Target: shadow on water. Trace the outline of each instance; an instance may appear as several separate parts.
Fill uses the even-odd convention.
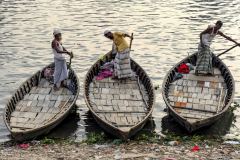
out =
[[[108,133],[103,130],[97,123],[90,112],[91,111],[87,111],[80,117],[78,113],[74,112],[71,113],[64,121],[48,134],[46,136],[40,137],[38,138],[41,139],[44,137],[57,139],[56,138],[64,139],[67,138],[72,138],[75,140],[81,140],[79,141],[86,139],[87,135],[90,133],[99,133],[99,134],[103,132],[107,139],[112,140],[110,139],[115,139],[117,138]],[[144,132],[150,132],[154,131],[156,126],[154,121],[153,118],[150,118],[142,130]],[[81,136],[81,138],[78,137]],[[137,133],[136,136],[138,135]]]
[[[187,132],[186,129],[185,129],[177,122],[175,120],[172,116],[167,116],[163,117],[162,122],[162,131],[165,132],[171,132],[180,135],[215,135],[222,136],[228,133],[231,127],[235,117],[233,112],[229,110],[222,116],[224,117],[221,118],[213,124],[209,126],[204,127],[192,133]]]
[[[82,136],[81,140],[84,140],[87,136],[88,133],[100,133],[104,132],[107,139],[114,139],[117,137],[114,137],[108,133],[107,133],[103,130],[101,128],[96,122],[89,111],[88,110],[85,114],[80,117],[77,113],[71,113],[63,122],[47,135],[48,138],[69,138],[78,139],[78,136]],[[200,129],[192,133],[189,133],[177,122],[175,120],[172,116],[168,116],[163,117],[162,122],[162,132],[175,133],[173,134],[182,135],[197,135],[218,136],[222,136],[228,133],[234,122],[235,117],[233,112],[229,110],[229,111],[224,114],[223,117],[213,124]],[[138,135],[138,134],[143,132],[147,132],[151,133],[152,132],[156,129],[156,125],[154,119],[150,118],[147,122],[143,129],[132,138],[139,136]]]

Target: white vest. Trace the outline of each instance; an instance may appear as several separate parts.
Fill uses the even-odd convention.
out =
[[[209,25],[209,28],[213,28],[212,32],[210,33],[212,34],[206,33],[208,34],[203,34],[201,38],[202,38],[202,43],[205,45],[210,47],[212,41],[216,35],[217,35],[218,31],[215,33],[214,34],[214,29],[215,25]]]
[[[61,60],[65,60],[65,56],[64,55],[66,54],[61,53],[57,53],[57,51],[56,50],[52,48],[52,51],[54,55],[54,58]],[[63,47],[62,47],[61,43],[57,42],[58,44],[57,48],[58,48],[59,51],[63,51]]]

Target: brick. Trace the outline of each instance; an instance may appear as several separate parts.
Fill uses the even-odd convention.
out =
[[[197,81],[192,81],[192,86],[195,87],[197,86]]]
[[[200,110],[204,110],[205,109],[205,105],[203,104],[199,104],[199,108]]]
[[[105,88],[102,88],[102,93],[105,94],[109,94],[109,89]]]
[[[201,93],[202,91],[202,87],[196,87],[195,89],[197,93]]]
[[[218,83],[218,88],[222,88],[222,86],[223,88],[222,83]]]
[[[136,99],[138,98],[134,98],[141,95],[139,94],[135,95],[131,95],[127,94],[125,95],[125,99]],[[120,98],[121,100],[121,97]],[[142,99],[142,98],[141,97],[141,99]]]
[[[106,99],[107,98],[107,94],[100,94],[96,93],[92,95],[94,95],[94,98],[99,99]]]
[[[187,98],[183,98],[182,102],[187,102]]]
[[[97,106],[98,110],[103,110],[103,107],[99,105]]]
[[[115,94],[114,96],[113,94],[113,98],[116,99],[120,99],[120,96]]]
[[[191,109],[193,105],[191,104],[193,103],[187,103],[186,105],[186,109],[187,108]]]
[[[175,85],[170,85],[169,87],[169,91],[170,91],[175,89]]]
[[[187,86],[192,86],[193,85],[193,81],[190,80],[187,82]]]
[[[124,103],[125,106],[129,106],[129,104],[127,100],[125,100]]]
[[[210,82],[206,82],[204,83],[204,87],[205,87],[209,88],[210,86]]]
[[[204,99],[204,94],[202,93],[198,93],[198,97],[196,98],[203,99]]]
[[[211,99],[215,101],[217,100],[217,96],[216,95],[212,95]]]
[[[193,109],[199,109],[199,105],[198,107],[199,104],[193,104]]]
[[[193,101],[193,103],[199,103],[199,99],[198,98],[194,98]]]
[[[103,99],[99,100],[100,105],[107,105],[107,101],[105,100],[101,100]]]
[[[214,94],[214,92],[215,94],[214,89],[210,88],[209,91],[210,94]]]
[[[113,95],[107,95],[107,99],[113,99]]]
[[[187,92],[188,91],[188,87],[186,86],[183,87],[183,92]]]
[[[204,99],[200,99],[199,103],[202,104],[206,104],[206,100]]]
[[[198,96],[197,93],[193,93],[192,96],[194,98],[196,98]]]
[[[188,98],[187,101],[191,103],[193,102],[193,99],[192,98]]]
[[[183,101],[183,97],[178,97],[178,101],[181,102]]]
[[[181,85],[186,86],[187,86],[188,80],[183,80],[183,84]]]
[[[215,82],[210,82],[210,88],[211,88],[215,89],[217,87],[217,83]]]
[[[197,86],[202,88],[203,86],[204,88],[205,81],[198,81],[197,84]]]
[[[204,99],[209,100],[211,99],[211,94],[205,94],[204,97]]]
[[[124,94],[120,94],[119,97],[120,95],[120,99],[127,99],[125,98],[129,99],[129,97],[128,96]]]
[[[187,103],[185,102],[181,102],[181,107],[186,107]]]
[[[182,85],[183,84],[183,80],[182,79],[178,79],[180,80],[177,80],[177,85]]]
[[[190,87],[188,88],[189,90],[187,91],[192,92],[196,92],[196,88],[194,87]]]
[[[206,104],[211,105],[212,105],[214,101],[212,100],[206,100]]]
[[[178,91],[182,91],[183,90],[183,86],[178,86],[177,89]]]
[[[217,110],[217,106],[210,106],[210,110],[214,112],[218,111]]]
[[[215,89],[215,93],[216,95],[220,95],[221,90],[219,89]]]
[[[204,87],[202,91],[202,93],[209,93],[209,89]]]
[[[213,105],[218,105],[219,101],[217,101],[213,100]]]
[[[175,102],[175,106],[177,107],[181,107],[181,103],[179,102]]]

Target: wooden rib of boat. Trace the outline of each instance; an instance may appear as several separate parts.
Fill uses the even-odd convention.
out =
[[[64,120],[70,112],[74,105],[77,99],[79,92],[79,82],[77,76],[71,67],[69,67],[69,76],[67,82],[72,86],[70,90],[62,87],[58,91],[54,91],[53,86],[44,76],[43,70],[38,71],[27,80],[17,89],[8,102],[5,109],[4,118],[5,123],[13,138],[17,141],[22,141],[36,138],[38,136],[46,134]],[[54,69],[54,62],[46,67]]]
[[[175,65],[167,74],[164,80],[162,87],[162,92],[163,98],[168,108],[169,114],[173,116],[176,120],[178,122],[190,132],[192,132],[205,126],[209,126],[215,122],[227,111],[233,100],[235,89],[235,83],[233,77],[230,72],[227,66],[217,57],[213,54],[213,59],[214,75],[210,76],[202,75],[196,76],[192,70],[189,74],[184,75],[182,79],[174,80],[175,74],[177,72],[177,68],[183,63],[190,63],[196,66],[197,54],[192,55],[187,57]]]
[[[113,59],[111,52],[109,52],[102,59],[97,61],[89,70],[86,76],[84,86],[84,95],[86,103],[93,116],[98,124],[105,130],[109,133],[118,137],[124,140],[128,139],[140,130],[142,129],[148,119],[151,115],[153,110],[154,100],[154,91],[152,83],[150,79],[146,73],[135,61],[131,59],[131,65],[133,72],[135,72],[137,76],[135,78],[124,80],[114,80],[110,78],[107,78],[100,81],[95,80],[95,76],[100,72],[100,68],[104,63],[109,62]]]

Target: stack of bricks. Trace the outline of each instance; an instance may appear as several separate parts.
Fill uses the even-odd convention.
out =
[[[104,120],[114,125],[119,127],[126,126],[132,126],[143,120],[147,113],[147,108],[143,100],[143,96],[147,102],[148,100],[148,95],[146,90],[144,86],[140,83],[141,91],[140,91],[137,79],[118,80],[114,80],[110,78],[107,78],[100,81],[94,81],[90,84],[89,91],[89,96],[91,105],[94,111]]]
[[[36,128],[48,123],[54,118],[56,118],[66,111],[65,110],[63,110],[70,106],[65,103],[73,101],[75,96],[73,95],[71,91],[66,88],[61,88],[57,91],[53,91],[53,85],[49,83],[46,79],[41,79],[41,80],[38,86],[32,87],[29,93],[25,95],[23,99],[16,104],[15,112],[14,110],[12,114],[11,113],[10,126],[12,127],[12,131],[19,131],[27,129],[31,129]]]
[[[226,84],[219,70],[214,69],[214,76],[197,76],[191,73],[184,75],[182,79],[177,80],[170,84],[169,88],[168,97],[169,102],[172,107],[182,116],[186,118],[199,119],[204,119],[210,117],[220,111],[223,107],[225,103],[225,96],[227,92]]]

